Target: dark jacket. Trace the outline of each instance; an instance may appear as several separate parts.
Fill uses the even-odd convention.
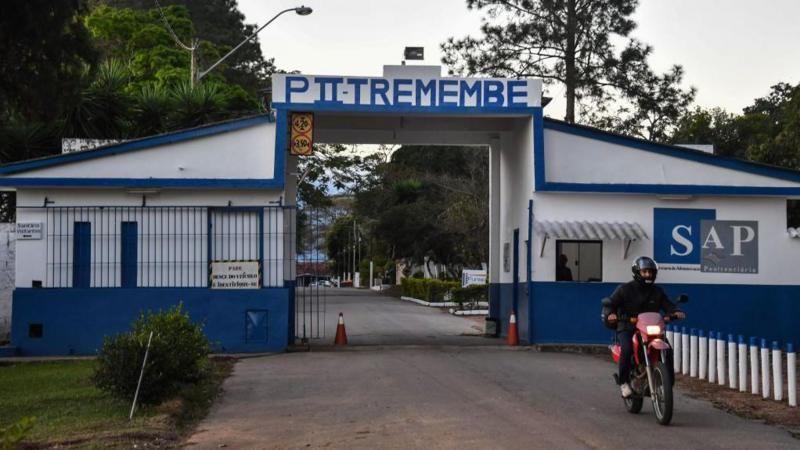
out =
[[[663,312],[667,314],[671,314],[679,310],[674,303],[671,302],[661,287],[653,284],[647,284],[634,280],[616,287],[617,288],[610,297],[611,301],[611,311],[617,314],[620,319],[617,325],[617,331],[623,331],[635,327],[627,320],[621,320],[625,318],[634,317],[641,313],[648,312]]]

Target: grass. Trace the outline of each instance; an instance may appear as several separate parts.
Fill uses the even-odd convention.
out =
[[[25,444],[36,446],[56,444],[89,448],[128,447],[139,442],[166,447],[177,445],[179,437],[205,416],[218,393],[222,382],[230,373],[234,361],[230,359],[213,359],[209,376],[198,384],[186,387],[179,396],[157,407],[146,407],[138,409],[133,421],[127,420],[131,402],[116,399],[94,387],[90,379],[95,363],[90,360],[0,364],[0,430],[7,427],[26,417],[34,417],[35,421],[24,440]]]

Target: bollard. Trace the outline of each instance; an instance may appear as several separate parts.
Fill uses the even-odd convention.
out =
[[[673,362],[675,375],[681,373],[682,353],[681,342],[682,340],[680,330],[676,325],[674,332],[673,355]]]
[[[796,354],[793,348],[793,344],[788,343],[786,348],[787,354],[787,373],[788,395],[789,406],[793,407],[797,407],[797,389],[796,382],[797,384],[796,371]]]
[[[732,389],[737,389],[738,385],[737,376],[737,354],[738,352],[736,343],[732,334],[728,334],[728,369],[729,387]]]
[[[762,387],[762,398],[767,400],[770,396],[770,373],[769,350],[767,346],[767,340],[762,338],[761,341],[761,365]]]
[[[681,373],[688,376],[690,367],[689,368],[690,362],[690,337],[687,331],[686,327],[682,327],[681,334],[682,359],[681,368]]]
[[[703,330],[699,330],[698,334],[699,348],[699,370],[698,377],[701,379],[706,379],[707,375],[708,351],[708,341]]]
[[[666,338],[668,342],[672,347],[674,352],[674,335],[673,326],[671,325],[667,325],[666,328]]]
[[[783,396],[782,365],[782,357],[780,348],[777,341],[773,341],[772,346],[772,360],[773,380],[774,400],[778,401],[782,401]]]
[[[717,370],[718,384],[722,386],[726,385],[726,375],[725,356],[726,358],[725,349],[725,341],[722,332],[717,332]]]
[[[759,351],[756,337],[750,337],[749,345],[750,357],[750,368],[751,388],[751,392],[754,396],[759,394],[759,385],[760,381],[759,370]]]
[[[716,336],[714,331],[709,331],[708,364],[708,381],[711,383],[716,383],[717,345],[717,341]]]
[[[747,346],[744,339],[744,336],[740,335],[738,337],[738,364],[739,392],[747,392]]]
[[[696,378],[698,374],[698,338],[696,329],[692,328],[690,331],[690,353],[689,351],[690,359],[690,377]]]

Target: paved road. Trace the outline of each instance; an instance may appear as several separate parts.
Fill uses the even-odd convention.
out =
[[[741,419],[677,393],[675,422],[669,428],[657,425],[648,404],[640,415],[627,414],[610,379],[613,365],[597,357],[573,354],[541,353],[528,349],[515,350],[498,346],[401,346],[375,346],[352,347],[344,351],[327,350],[284,354],[241,360],[224,386],[226,392],[189,442],[190,448],[333,448],[459,448],[664,448],[799,448],[800,442],[779,429]],[[368,296],[363,302],[376,301]]]
[[[498,339],[488,339],[481,336],[483,329],[483,318],[470,319],[454,316],[439,308],[431,308],[364,290],[327,288],[325,314],[318,319],[309,315],[309,334],[312,325],[322,331],[322,317],[324,317],[325,338],[311,341],[313,346],[331,344],[335,335],[338,313],[343,313],[350,345],[440,345],[444,344],[463,345],[495,345]]]

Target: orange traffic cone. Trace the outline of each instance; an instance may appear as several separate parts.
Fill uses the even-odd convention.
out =
[[[334,345],[347,345],[347,336],[343,316],[341,312],[339,316],[336,334],[335,338]]]
[[[512,310],[510,317],[509,324],[509,328],[507,336],[507,345],[511,346],[515,346],[519,345],[519,338],[516,317],[514,312]]]

